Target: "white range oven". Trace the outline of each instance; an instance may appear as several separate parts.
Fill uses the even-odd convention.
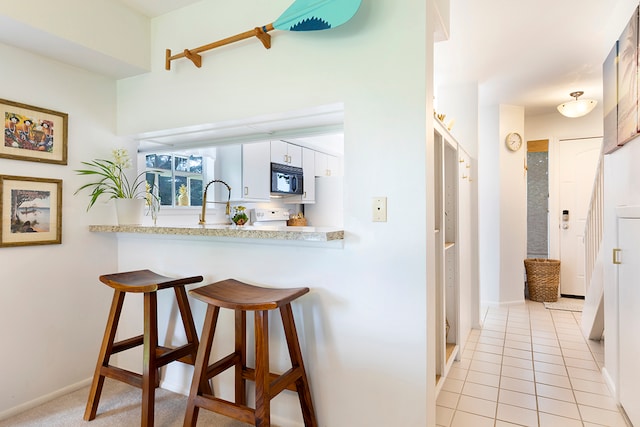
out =
[[[251,225],[256,226],[287,226],[287,221],[290,216],[289,210],[285,208],[257,208],[250,210],[250,217]]]

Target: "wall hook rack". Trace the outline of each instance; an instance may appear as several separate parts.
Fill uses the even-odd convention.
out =
[[[199,69],[202,63],[200,53],[228,44],[255,36],[260,40],[266,49],[271,48],[271,36],[267,33],[274,29],[289,31],[314,31],[334,28],[350,20],[359,8],[361,0],[295,0],[274,22],[194,49],[186,49],[181,53],[172,56],[170,49],[166,49],[165,69],[170,70],[171,61],[183,57],[191,60]]]
[[[190,50],[186,49],[181,53],[172,55],[170,49],[166,49],[165,69],[170,70],[171,61],[181,58],[186,58],[192,61],[196,67],[200,68],[202,64],[202,58],[200,53],[238,41],[256,36],[262,43],[267,50],[271,47],[271,35],[267,32],[274,29],[273,24],[269,24],[262,27],[257,27],[251,30],[202,46]]]

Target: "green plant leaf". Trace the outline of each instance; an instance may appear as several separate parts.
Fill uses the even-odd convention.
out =
[[[87,210],[91,208],[101,196],[107,197],[108,199],[127,198],[146,198],[146,192],[145,180],[146,170],[137,175],[133,181],[130,181],[121,164],[110,160],[102,159],[96,159],[89,162],[82,162],[80,163],[88,168],[75,170],[76,174],[83,175],[94,176],[100,179],[96,181],[87,183],[78,188],[74,194],[76,194],[86,189],[90,190],[90,199]]]

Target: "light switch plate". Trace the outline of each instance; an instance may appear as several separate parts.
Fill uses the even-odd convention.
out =
[[[373,222],[387,222],[387,197],[374,197],[372,204],[372,218]]]

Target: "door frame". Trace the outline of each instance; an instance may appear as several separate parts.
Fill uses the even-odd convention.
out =
[[[548,227],[549,259],[560,259],[560,217],[551,213],[559,212],[560,199],[559,164],[559,138],[548,138],[549,142],[548,151],[549,196],[548,203]]]

